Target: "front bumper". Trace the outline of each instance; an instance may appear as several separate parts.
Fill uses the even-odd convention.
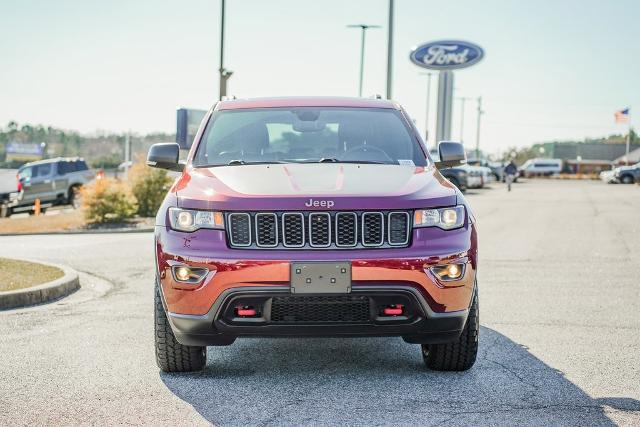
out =
[[[178,342],[188,345],[229,345],[236,337],[251,336],[401,336],[410,342],[444,342],[456,339],[464,326],[475,287],[477,263],[477,245],[474,225],[470,224],[459,230],[446,231],[430,228],[414,229],[410,248],[383,249],[302,251],[296,250],[248,250],[228,249],[223,231],[203,229],[193,233],[180,233],[163,226],[155,227],[157,275],[165,309]],[[355,322],[317,323],[278,323],[271,320],[270,304],[276,298],[291,296],[290,283],[290,261],[350,261],[352,268],[352,290],[348,295],[368,299],[371,309],[371,317]],[[198,286],[174,281],[170,267],[180,264],[208,269],[209,273]],[[258,301],[259,307],[266,307],[261,319],[246,321],[229,316],[229,308],[247,299]],[[464,276],[456,282],[441,282],[430,272],[429,267],[450,263],[465,263]],[[377,307],[384,301],[391,303],[401,302],[407,309],[408,315],[401,319],[381,319],[376,314]]]
[[[445,313],[433,312],[422,295],[413,288],[395,285],[355,286],[348,298],[372,301],[370,319],[361,321],[312,323],[308,322],[274,322],[272,307],[273,300],[280,298],[291,298],[288,287],[249,287],[226,290],[205,315],[187,315],[168,312],[168,317],[176,339],[184,345],[198,346],[229,345],[240,337],[351,337],[376,336],[400,336],[409,343],[440,343],[453,341],[458,338],[464,327],[468,314],[468,309]],[[242,305],[248,302],[265,307],[258,318],[243,318],[233,314],[234,307],[238,304]],[[378,306],[389,302],[402,303],[405,309],[404,316],[384,317],[379,315]],[[312,295],[301,298],[339,298],[335,295]]]

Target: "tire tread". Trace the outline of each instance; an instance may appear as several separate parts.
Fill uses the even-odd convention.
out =
[[[423,359],[429,369],[441,371],[464,371],[470,369],[474,364],[477,356],[479,339],[479,313],[477,292],[475,292],[472,301],[466,324],[458,340],[452,343],[440,344],[422,344]]]
[[[197,371],[203,369],[206,363],[206,347],[190,346],[180,344],[176,339],[171,329],[160,295],[160,291],[156,282],[154,302],[155,302],[154,331],[156,361],[159,368],[165,372],[186,372]]]

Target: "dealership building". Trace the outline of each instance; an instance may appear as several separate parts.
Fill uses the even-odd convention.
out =
[[[557,142],[544,145],[547,157],[561,159],[565,162],[565,169],[568,172],[583,173],[596,173],[605,170],[609,170],[614,165],[621,165],[625,164],[626,144],[622,143],[559,143]],[[629,160],[629,164],[633,164],[633,154],[637,157],[640,150],[640,144],[632,144],[630,147]]]

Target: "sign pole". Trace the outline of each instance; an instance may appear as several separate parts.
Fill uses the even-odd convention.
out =
[[[450,140],[451,138],[451,122],[453,93],[453,86],[454,76],[452,71],[448,70],[439,71],[438,82],[438,104],[436,124],[436,142]]]

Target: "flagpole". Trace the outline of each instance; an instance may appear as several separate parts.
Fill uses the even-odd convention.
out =
[[[628,132],[626,140],[626,164],[628,167],[629,163],[629,155],[630,145],[631,125],[630,112],[629,110],[628,119]]]

